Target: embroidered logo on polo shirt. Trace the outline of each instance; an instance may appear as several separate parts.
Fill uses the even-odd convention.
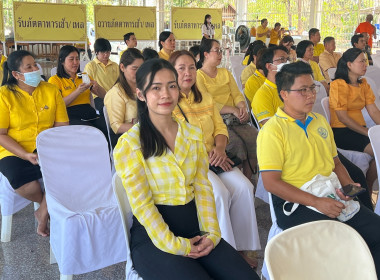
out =
[[[319,127],[317,131],[318,131],[319,135],[323,138],[326,139],[328,135],[328,131],[324,128],[323,127]]]
[[[66,90],[69,90],[73,88],[70,86],[68,86],[63,88]]]

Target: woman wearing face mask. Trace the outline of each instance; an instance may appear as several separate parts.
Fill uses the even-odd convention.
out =
[[[153,59],[144,63],[136,73],[137,92],[137,103],[139,122],[120,137],[114,152],[115,168],[126,190],[133,214],[133,224],[131,230],[131,255],[135,269],[144,280],[152,279],[156,280],[179,279],[183,280],[198,279],[202,280],[217,279],[221,280],[228,279],[260,279],[257,275],[231,246],[220,237],[220,231],[216,215],[214,198],[210,183],[207,179],[208,161],[202,134],[199,128],[173,118],[172,113],[178,102],[179,90],[176,71],[169,62],[161,59]]]
[[[159,57],[168,61],[171,54],[175,49],[175,38],[173,33],[169,31],[164,31],[160,33],[159,40],[159,46],[160,50],[158,53]]]
[[[215,29],[214,25],[212,25],[211,20],[212,20],[211,15],[207,14],[205,16],[204,23],[202,26],[202,40],[207,39],[214,39]]]
[[[222,50],[218,41],[213,39],[206,39],[202,41],[200,48],[200,59],[198,63],[199,70],[197,72],[196,84],[201,92],[207,92],[211,94],[217,108],[225,121],[228,128],[229,140],[230,141],[226,148],[227,152],[239,158],[243,161],[243,172],[250,181],[256,167],[256,146],[257,130],[248,124],[249,117],[244,96],[239,90],[237,85],[231,73],[225,68],[218,68],[222,58]]]
[[[321,82],[322,84],[325,88],[327,93],[329,92],[329,86],[325,79],[319,66],[316,62],[312,60],[313,56],[314,46],[313,42],[312,42],[308,40],[304,40],[300,42],[299,42],[296,49],[297,58],[302,61],[306,63],[310,64],[311,67],[313,71],[313,76],[314,80]]]
[[[27,51],[22,50],[12,52],[4,64],[4,69],[2,85],[0,89],[0,171],[8,180],[11,186],[15,189],[16,193],[29,200],[40,203],[40,208],[34,213],[38,223],[37,233],[42,236],[46,236],[50,233],[47,227],[48,215],[45,197],[41,190],[41,187],[38,181],[42,176],[38,163],[38,156],[36,152],[36,138],[39,133],[49,128],[57,126],[68,125],[68,118],[64,102],[58,89],[54,86],[48,83],[41,81],[40,72],[35,61],[33,56]]]
[[[252,267],[258,266],[256,260],[251,259],[244,255],[244,251],[259,250],[260,246],[257,227],[253,191],[252,193],[251,183],[237,167],[231,168],[232,161],[227,156],[225,151],[228,141],[228,132],[222,118],[214,104],[212,97],[206,92],[200,92],[195,84],[196,80],[196,66],[195,58],[187,51],[183,50],[174,52],[169,60],[173,65],[177,71],[181,98],[173,113],[178,118],[202,129],[205,144],[208,155],[210,165],[220,167],[225,171],[217,175],[213,171],[209,170],[208,177],[212,185],[216,203],[216,208],[219,224],[223,238],[232,246],[237,249]],[[240,229],[244,226],[244,230]]]
[[[136,87],[136,72],[144,61],[142,54],[138,49],[133,48],[129,48],[122,54],[120,62],[120,73],[115,85],[108,91],[104,100],[105,106],[106,106],[111,128],[112,128],[111,137],[112,146],[115,146],[119,137],[133,126],[137,121]]]
[[[107,136],[107,130],[104,120],[97,114],[95,109],[91,105],[91,93],[93,93],[99,97],[104,99],[106,92],[98,83],[90,78],[88,82],[82,79],[82,75],[78,74],[80,70],[79,52],[75,47],[67,45],[61,48],[59,54],[57,70],[57,74],[49,79],[49,83],[56,85],[61,92],[62,96],[67,108],[67,111],[71,125],[88,125],[93,126],[101,130]]]

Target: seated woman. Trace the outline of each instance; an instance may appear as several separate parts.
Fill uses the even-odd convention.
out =
[[[16,193],[29,200],[40,203],[40,208],[34,213],[38,223],[37,233],[42,236],[49,236],[49,231],[47,226],[48,214],[45,196],[38,181],[42,176],[38,163],[38,156],[36,152],[36,139],[38,134],[47,129],[57,126],[68,125],[68,119],[65,104],[59,91],[56,87],[48,83],[41,81],[40,72],[32,54],[23,50],[12,52],[4,64],[4,73],[2,85],[0,89],[0,172],[5,176]]]
[[[106,93],[106,92],[96,81],[92,80],[88,83],[83,83],[82,77],[80,74],[80,69],[79,52],[75,47],[67,45],[61,48],[59,54],[57,70],[57,74],[49,78],[49,83],[56,85],[61,92],[64,101],[66,105],[70,123],[72,125],[88,125],[93,126],[101,130],[107,136],[107,131],[104,119],[100,118],[95,109],[91,105],[91,92],[103,99]]]
[[[246,250],[260,250],[260,245],[257,227],[254,202],[253,187],[251,183],[237,167],[232,167],[232,163],[226,154],[225,150],[228,142],[228,134],[227,129],[218,111],[214,105],[213,99],[207,92],[201,93],[196,86],[196,63],[195,59],[190,52],[184,50],[174,52],[169,59],[177,71],[181,98],[173,113],[178,118],[188,122],[202,129],[205,144],[209,159],[210,164],[222,168],[224,172],[217,175],[213,171],[209,170],[208,177],[213,187],[216,204],[216,209],[222,236],[228,243],[242,253]],[[258,263],[244,255],[250,265],[256,267]],[[244,231],[241,230],[244,224]]]
[[[338,147],[342,149],[358,151],[367,153],[373,157],[374,153],[368,135],[368,129],[361,111],[365,107],[370,116],[376,124],[380,124],[380,112],[375,103],[375,96],[370,86],[367,82],[365,78],[361,78],[366,72],[367,67],[366,63],[366,59],[362,51],[357,48],[351,48],[344,53],[342,57],[338,62],[335,78],[331,85],[329,100],[331,117],[330,123],[334,133],[334,138]],[[377,177],[376,166],[375,160],[372,160],[366,176],[370,192],[371,194],[373,184]]]
[[[247,67],[244,68],[241,74],[241,75],[240,79],[243,87],[244,89],[247,81],[255,72],[257,68],[256,68],[258,52],[263,49],[266,49],[266,45],[260,40],[258,40],[250,44],[250,48],[249,52],[247,56]]]
[[[314,49],[314,45],[311,41],[307,40],[302,40],[304,41],[299,42],[296,49],[297,57],[300,60],[306,63],[310,64],[311,67],[313,71],[313,74],[314,80],[321,82],[322,84],[325,88],[327,93],[329,92],[329,85],[328,85],[324,76],[317,62],[316,62],[312,60],[313,56]]]
[[[110,131],[112,147],[115,146],[120,135],[129,130],[137,121],[136,87],[136,72],[144,61],[142,54],[138,49],[133,48],[129,48],[122,54],[120,62],[120,73],[115,85],[109,90],[105,97],[104,101],[107,111],[112,131]]]
[[[173,33],[169,31],[163,31],[162,33],[161,31],[159,38],[159,42],[158,42],[160,50],[158,53],[159,57],[168,61],[171,54],[175,49],[175,38]]]
[[[155,279],[260,279],[257,275],[234,249],[220,237],[220,231],[216,215],[214,198],[210,183],[207,179],[208,161],[201,130],[185,122],[179,121],[172,117],[172,112],[176,106],[180,94],[176,71],[170,63],[161,59],[153,59],[144,63],[136,73],[137,89],[137,103],[139,123],[121,136],[115,148],[114,155],[116,171],[124,184],[134,217],[131,232],[131,252],[134,268],[144,280]]]
[[[229,143],[226,148],[227,152],[239,158],[243,161],[243,174],[250,180],[256,168],[256,146],[257,130],[248,124],[249,117],[244,96],[239,90],[237,85],[231,73],[225,68],[217,68],[221,61],[222,57],[222,50],[218,41],[213,39],[206,39],[202,41],[200,48],[200,59],[198,63],[201,67],[197,72],[196,82],[200,92],[207,92],[211,94],[214,100],[216,107],[222,116],[227,125],[229,137]]]
[[[296,52],[293,48],[294,43],[294,39],[290,35],[286,35],[280,40],[279,45],[279,46],[283,46],[287,48],[288,49],[289,57],[289,61],[291,62],[295,62],[297,58],[297,56]]]

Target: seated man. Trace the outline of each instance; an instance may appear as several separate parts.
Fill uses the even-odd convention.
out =
[[[312,59],[317,63],[319,63],[319,58],[320,54],[322,54],[324,50],[324,45],[320,43],[321,37],[319,29],[315,28],[311,28],[309,31],[309,40],[314,44],[313,57]]]
[[[266,79],[264,83],[257,91],[252,101],[252,111],[256,118],[261,128],[264,125],[266,121],[274,115],[278,107],[283,105],[283,104],[279,97],[277,92],[277,88],[275,82],[275,77],[277,72],[281,67],[283,65],[288,62],[288,58],[287,49],[281,45],[276,47],[268,48],[263,54],[261,60],[264,67],[264,74],[266,75]]]
[[[324,42],[324,46],[325,50],[324,51],[319,57],[319,64],[328,83],[329,83],[331,82],[331,78],[330,78],[328,73],[328,69],[337,67],[338,60],[341,58],[342,54],[340,53],[335,52],[336,46],[334,37],[326,37],[323,42]]]
[[[363,34],[356,34],[351,37],[351,41],[352,47],[361,49],[363,52],[367,60],[367,66],[372,65],[373,65],[373,62],[371,56],[365,51],[366,43],[366,39],[365,39]]]
[[[339,159],[331,128],[324,117],[316,113],[311,112],[316,96],[317,91],[311,73],[310,66],[302,62],[297,62],[283,67],[276,77],[276,82],[279,93],[285,105],[278,109],[276,115],[268,121],[264,127],[260,130],[258,138],[258,158],[261,174],[265,188],[271,193],[278,226],[284,230],[308,222],[319,220],[337,220],[345,206],[342,202],[329,197],[319,197],[300,189],[305,183],[309,182],[317,175],[334,176],[333,171],[342,185],[355,184]],[[352,217],[343,222],[356,230],[361,235],[368,245],[373,257],[378,276],[380,273],[380,234],[373,234],[380,231],[380,217],[359,204],[357,211]],[[349,197],[343,195],[337,188],[334,197],[338,197],[343,201],[350,201]],[[318,212],[305,206],[314,207]],[[291,207],[295,204],[299,204],[297,208]],[[292,212],[287,216],[285,211]]]

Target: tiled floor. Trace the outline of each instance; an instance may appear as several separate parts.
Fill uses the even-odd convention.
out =
[[[0,244],[0,280],[48,280],[59,279],[59,272],[57,264],[49,265],[49,238],[45,238],[38,236],[35,232],[35,228],[33,212],[33,204],[31,204],[13,216],[12,231],[12,238],[10,242]],[[121,263],[97,271],[81,275],[75,275],[72,279],[79,280],[79,279],[98,280],[125,279],[125,263]],[[260,200],[256,198],[256,210],[260,239],[262,248],[265,248],[267,237],[271,223],[268,205]],[[258,272],[260,275],[263,259],[263,250],[258,252],[259,266]]]

